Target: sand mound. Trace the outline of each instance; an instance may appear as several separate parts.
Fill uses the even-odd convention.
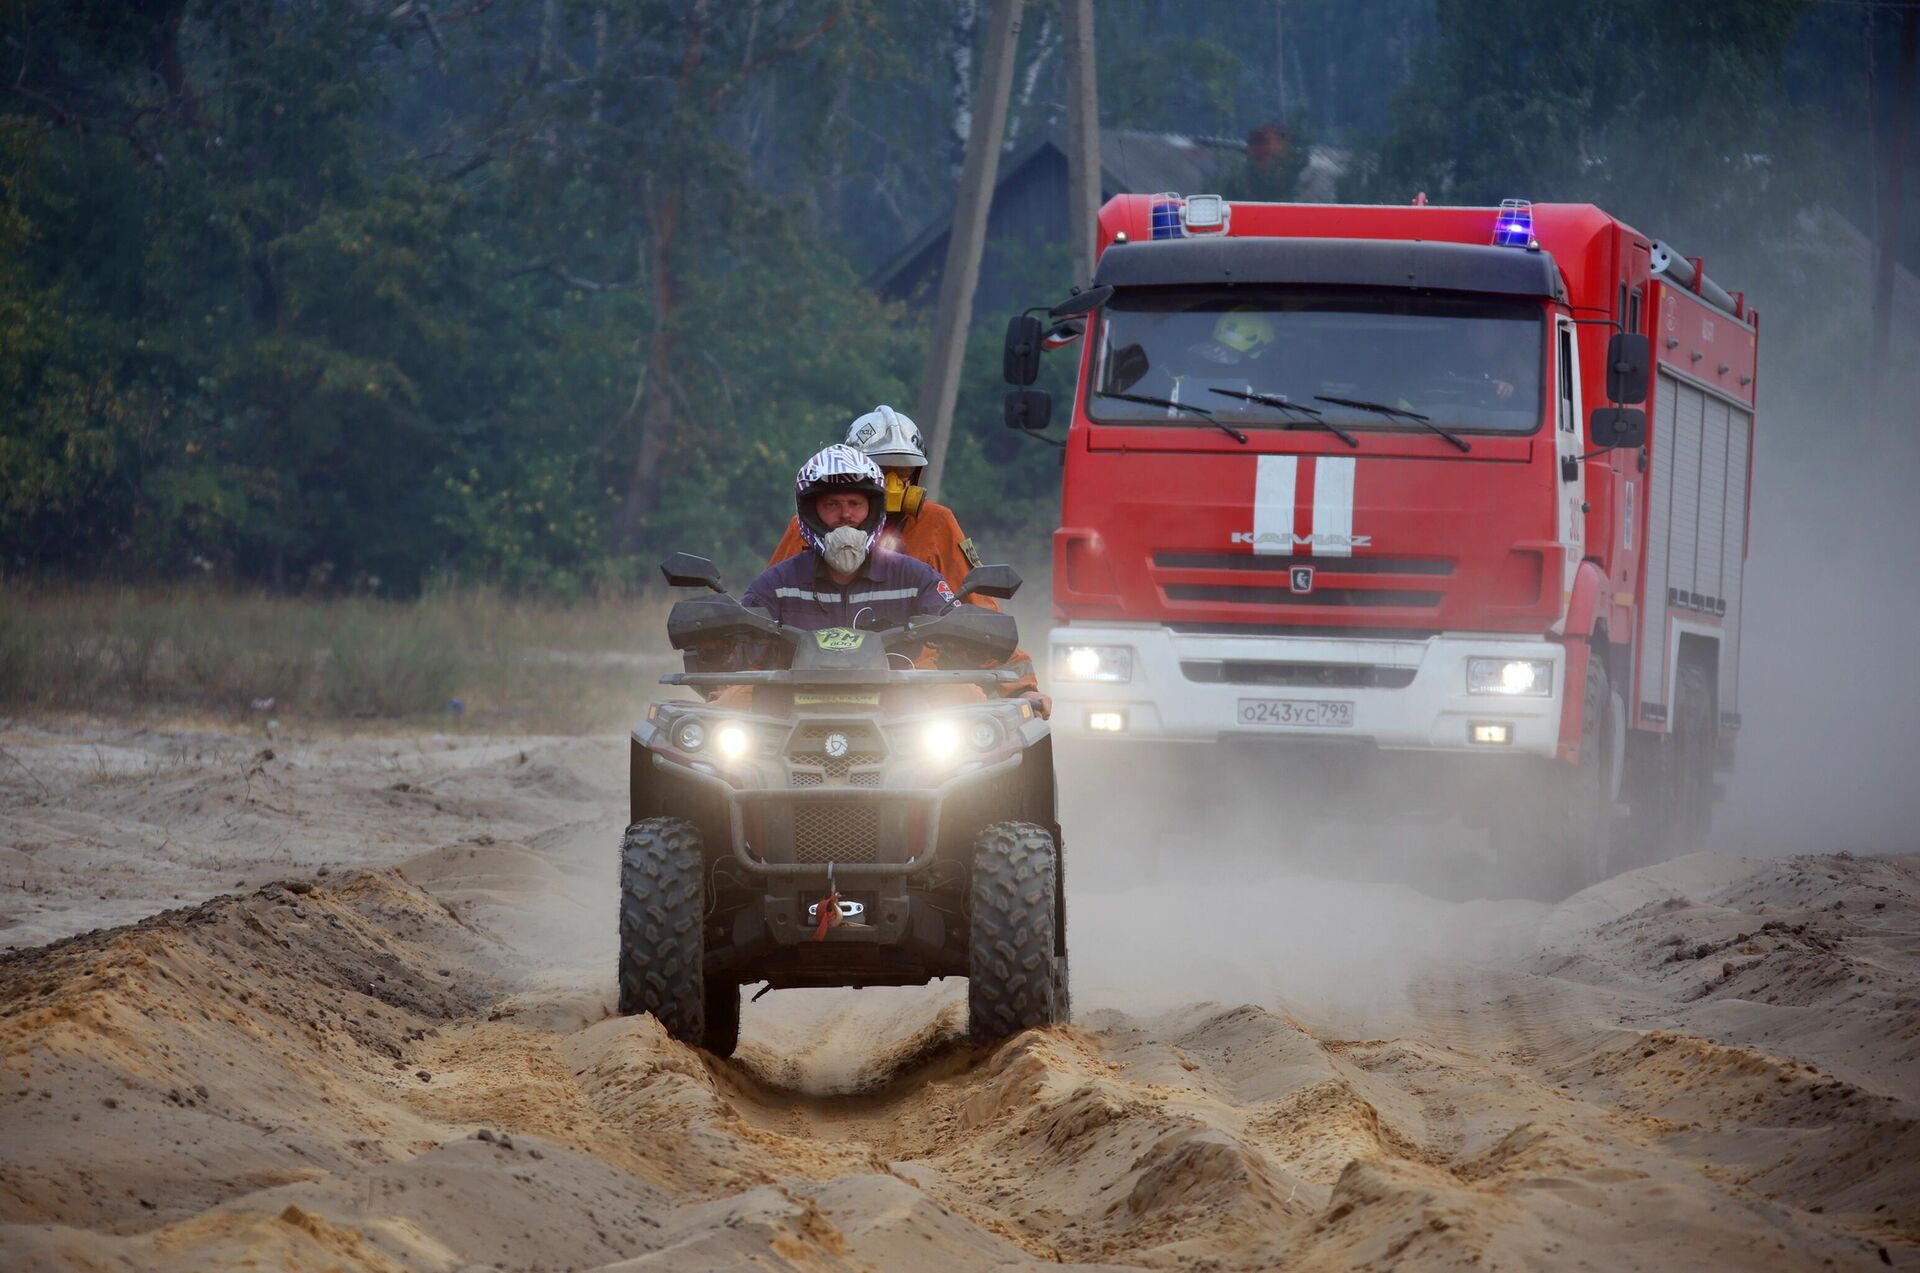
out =
[[[875,1267],[1012,1268],[1059,1260],[1088,1267],[1883,1267],[1920,1257],[1920,1146],[1915,1099],[1920,862],[1910,859],[1690,859],[1613,880],[1561,905],[1438,902],[1404,888],[1275,876],[1225,897],[1193,885],[1072,897],[1078,1022],[980,1049],[964,1039],[964,984],[865,992],[783,992],[747,1006],[739,1057],[725,1062],[669,1040],[652,1019],[612,1017],[612,848],[619,826],[617,747],[481,742],[411,754],[388,742],[307,745],[294,765],[241,747],[148,774],[134,742],[85,773],[77,753],[5,788],[12,855],[37,885],[0,916],[18,934],[94,921],[117,906],[259,871],[249,890],[0,958],[0,1266],[324,1269]],[[228,863],[221,818],[243,839],[275,827],[283,845]],[[160,851],[161,810],[189,832]]]

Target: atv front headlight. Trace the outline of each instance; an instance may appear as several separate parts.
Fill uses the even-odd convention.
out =
[[[928,756],[941,760],[951,758],[957,751],[961,742],[961,731],[955,723],[949,720],[937,720],[927,723],[922,732],[922,746]]]
[[[716,748],[725,759],[736,760],[747,753],[751,740],[747,730],[738,724],[729,723],[720,727],[715,738]]]
[[[675,747],[685,752],[697,752],[706,744],[708,731],[706,725],[698,719],[688,719],[681,722],[673,731],[673,739]]]

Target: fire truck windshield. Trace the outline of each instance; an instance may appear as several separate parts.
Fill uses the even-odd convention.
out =
[[[1544,316],[1538,303],[1515,298],[1413,293],[1374,289],[1314,287],[1199,289],[1156,287],[1123,289],[1104,308],[1095,360],[1089,415],[1099,423],[1209,426],[1190,412],[1142,403],[1148,397],[1205,407],[1244,428],[1285,428],[1299,423],[1291,411],[1273,410],[1272,399],[1311,408],[1325,420],[1356,431],[1423,431],[1421,422],[1326,401],[1343,398],[1421,413],[1449,431],[1531,433],[1543,417]]]

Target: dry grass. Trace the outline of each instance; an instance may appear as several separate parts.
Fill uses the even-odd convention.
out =
[[[580,729],[624,724],[658,690],[657,677],[677,664],[664,644],[665,597],[563,604],[525,601],[484,589],[436,592],[416,602],[268,597],[200,587],[141,589],[95,587],[32,589],[0,584],[0,705],[9,711],[112,715],[187,712],[240,719],[269,716],[291,722],[374,720],[506,729]]]

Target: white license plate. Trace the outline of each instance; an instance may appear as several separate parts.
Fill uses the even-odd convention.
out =
[[[1238,702],[1238,721],[1243,726],[1266,727],[1349,728],[1353,722],[1353,704],[1348,701],[1337,701],[1241,698]]]

